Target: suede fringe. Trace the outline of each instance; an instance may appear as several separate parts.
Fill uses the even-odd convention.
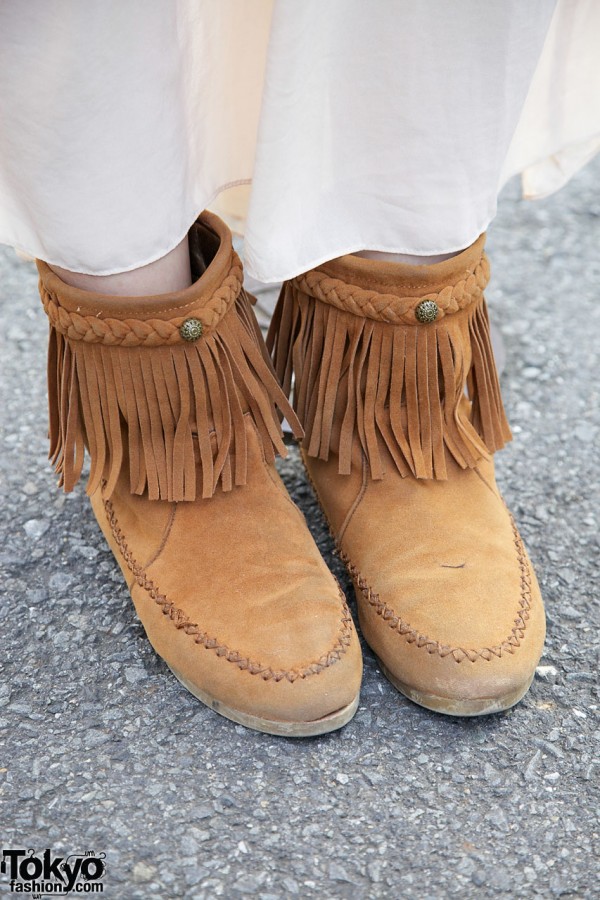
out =
[[[446,453],[450,454],[462,468],[473,468],[479,459],[501,448],[511,435],[504,412],[490,338],[486,303],[472,276],[473,298],[468,297],[461,286],[455,293],[462,301],[449,306],[436,323],[418,324],[413,309],[402,308],[395,325],[383,320],[394,307],[384,302],[376,312],[375,292],[357,291],[352,298],[345,283],[322,278],[331,289],[329,303],[306,292],[315,271],[284,284],[266,343],[273,352],[275,370],[288,397],[293,385],[294,407],[305,430],[304,445],[308,454],[326,461],[332,451],[339,453],[338,473],[351,473],[353,443],[358,439],[373,479],[382,479],[385,466],[381,451],[382,441],[402,476],[442,479],[447,477]],[[357,292],[370,310],[369,315],[346,311],[354,307]],[[467,383],[469,402],[464,394]]]
[[[69,492],[81,476],[86,446],[92,461],[86,493],[91,494],[105,481],[107,497],[113,492],[126,456],[128,460],[131,493],[140,494],[147,490],[149,499],[176,501],[212,497],[219,483],[224,492],[247,482],[247,445],[244,414],[251,413],[267,460],[274,460],[275,452],[286,455],[277,409],[290,421],[297,437],[303,432],[279,387],[252,311],[249,297],[242,289],[231,306],[210,331],[194,343],[173,340],[154,346],[116,346],[86,338],[74,340],[51,324],[48,363],[50,457],[64,489]]]

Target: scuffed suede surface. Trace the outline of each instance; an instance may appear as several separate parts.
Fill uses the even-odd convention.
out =
[[[525,690],[541,654],[546,631],[540,590],[518,532],[496,486],[492,454],[510,435],[503,411],[490,341],[483,291],[488,275],[482,238],[458,257],[432,266],[412,266],[343,257],[302,276],[283,289],[271,337],[277,369],[287,390],[295,373],[294,402],[306,431],[303,452],[305,465],[355,585],[361,626],[368,642],[395,680],[420,693],[458,700],[497,699]],[[420,322],[416,313],[423,298],[435,300],[438,312],[431,322]]]
[[[402,480],[393,475],[382,482],[369,482],[340,542],[343,556],[354,575],[361,626],[366,639],[389,669],[400,681],[422,691],[462,699],[497,696],[517,689],[531,677],[542,650],[545,632],[545,618],[537,581],[509,513],[494,485],[492,463],[482,463],[482,470],[457,470],[448,482]],[[307,466],[326,511],[330,503],[327,482],[319,476],[320,462],[305,458]]]
[[[515,530],[505,506],[497,492],[492,492],[479,476],[479,470],[457,470],[447,482],[410,479],[401,481],[392,477],[381,482],[369,484],[343,538],[344,551],[351,560],[360,560],[360,572],[369,583],[377,586],[377,593],[383,601],[389,599],[400,616],[414,628],[445,646],[474,649],[500,646],[511,633],[519,607],[523,570],[516,542]],[[363,538],[366,521],[370,523],[371,544],[366,545]]]
[[[138,546],[147,550],[148,526],[142,543],[138,529],[131,527],[131,496],[123,483],[107,501],[100,491],[91,498],[95,514],[128,582],[133,580],[132,597],[147,634],[157,652],[189,681],[238,711],[281,721],[313,721],[350,704],[359,692],[362,664],[358,640],[341,590],[325,565],[307,529],[304,518],[288,496],[273,467],[264,461],[252,422],[246,417],[247,436],[253,465],[247,486],[203,500],[177,504],[156,501],[151,505],[165,507],[165,521],[172,506],[177,508],[167,535],[165,529],[157,526],[153,542],[162,551],[147,568],[136,567]],[[121,527],[121,521],[130,523],[128,531]]]

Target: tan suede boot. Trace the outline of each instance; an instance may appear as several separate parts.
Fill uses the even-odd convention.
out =
[[[46,264],[39,262],[40,293],[50,321],[49,382],[51,455],[65,490],[71,490],[81,474],[85,445],[91,454],[91,469],[87,488],[97,520],[125,576],[137,611],[152,644],[183,684],[198,698],[232,720],[265,732],[292,736],[317,735],[343,726],[356,711],[362,668],[359,644],[343,594],[321,558],[301,514],[288,495],[274,467],[274,452],[285,453],[276,406],[301,433],[297,420],[278,385],[242,281],[242,269],[226,226],[215,216],[205,212],[191,230],[189,240],[195,282],[179,293],[142,298],[102,296],[67,286]]]
[[[455,715],[476,715],[507,709],[528,690],[544,644],[545,622],[539,587],[519,534],[496,486],[492,455],[510,437],[495,370],[483,291],[490,275],[482,237],[464,252],[447,262],[419,267],[344,256],[284,284],[269,337],[278,373],[288,393],[295,374],[294,405],[306,432],[303,451],[306,467],[355,586],[362,630],[388,678],[402,693],[427,708]]]

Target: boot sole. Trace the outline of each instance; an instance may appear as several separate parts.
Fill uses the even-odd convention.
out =
[[[402,694],[416,704],[429,710],[446,715],[458,717],[474,717],[492,714],[504,711],[516,705],[524,696],[531,686],[535,673],[531,677],[524,686],[500,697],[465,699],[450,698],[424,692],[417,689],[399,680],[377,656],[381,671],[392,685]]]
[[[187,679],[174,668],[167,663],[168,667],[181,684],[196,698],[218,714],[242,726],[267,734],[286,737],[314,737],[334,731],[346,725],[354,716],[358,707],[359,693],[350,704],[322,718],[312,721],[300,722],[264,719],[228,706],[198,687]]]

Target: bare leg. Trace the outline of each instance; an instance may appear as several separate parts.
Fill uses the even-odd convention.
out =
[[[112,275],[97,276],[73,272],[58,266],[50,266],[66,283],[78,288],[104,294],[122,296],[151,296],[184,289],[191,285],[191,275],[188,242],[186,237],[176,247],[163,257],[149,264],[133,270]]]
[[[394,262],[413,265],[429,265],[444,261],[458,255],[460,251],[434,256],[422,256],[399,254],[376,251],[369,251],[365,250],[352,254],[360,257],[381,262]]]

